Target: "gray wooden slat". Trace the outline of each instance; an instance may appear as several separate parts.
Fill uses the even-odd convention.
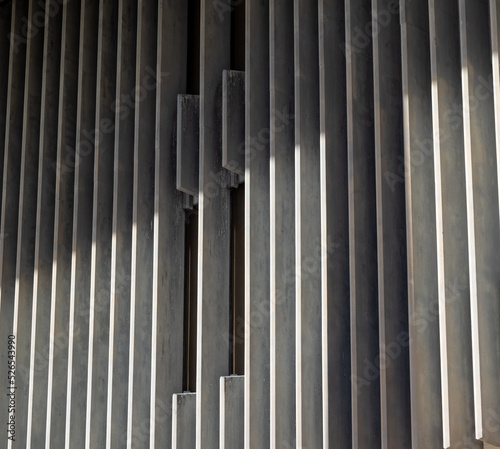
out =
[[[221,114],[222,94],[222,71],[230,66],[230,37],[231,25],[230,14],[221,14],[210,0],[201,0],[200,63],[200,118],[199,217],[198,303],[196,398],[196,446],[208,449],[219,449],[219,377],[229,374],[230,354],[228,344],[230,312],[229,308],[230,290],[230,197],[228,187],[229,177],[227,171],[222,168],[222,150],[221,146],[222,126]]]
[[[129,387],[127,429],[127,449],[138,445],[149,446],[151,435],[146,426],[151,424],[150,409],[151,405],[152,359],[151,347],[152,343],[153,281],[151,275],[153,271],[154,209],[154,189],[156,114],[156,83],[151,83],[151,79],[156,76],[158,6],[157,2],[144,0],[138,2],[136,76],[134,93],[135,105],[135,116],[133,198],[130,323],[129,364]]]
[[[69,322],[70,312],[69,301],[71,289],[71,276],[74,186],[74,173],[76,162],[75,146],[76,140],[79,48],[80,13],[81,2],[77,1],[63,5],[63,29],[62,27],[59,103],[57,148],[57,164],[54,220],[54,238],[52,284],[50,327],[49,369],[48,374],[46,445],[55,448],[64,447],[66,432],[66,420],[68,365],[68,349],[70,334]]]
[[[220,449],[242,449],[244,446],[244,376],[229,376],[220,378]]]
[[[18,226],[21,158],[21,149],[23,133],[23,114],[26,61],[26,44],[22,43],[18,46],[10,45],[8,77],[8,89],[6,107],[5,137],[2,145],[4,149],[3,177],[0,225],[0,339],[7,344],[8,336],[13,333],[14,302],[15,298],[17,244]],[[12,2],[10,35],[14,34],[18,37],[22,37],[23,18],[28,17],[28,0],[16,0]],[[8,412],[9,401],[5,389],[0,406],[0,414],[1,422],[8,423],[12,414]],[[7,350],[1,350],[0,355],[0,361],[7,371],[8,363]],[[0,444],[1,449],[12,445],[12,440],[7,440],[7,430]],[[14,387],[20,382],[19,373],[17,373]],[[9,385],[7,376],[5,378],[6,386]]]
[[[11,29],[11,4],[5,4],[0,10],[0,29],[7,30],[0,37],[0,60],[3,61],[0,71],[0,142],[5,142],[6,119],[8,88],[8,76],[10,64],[10,41],[9,37]],[[4,145],[0,150],[0,159],[3,164],[4,156]],[[0,167],[0,182],[3,178],[3,165]]]
[[[30,353],[32,322],[33,285],[37,197],[38,155],[39,149],[43,51],[43,38],[32,34],[27,36],[24,101],[23,110],[23,124],[20,172],[19,209],[17,244],[16,279],[14,303],[14,321],[12,327],[17,342],[16,357],[16,364],[24,368],[30,366]],[[15,443],[25,448],[28,438],[29,392],[29,371],[25,369],[19,369],[16,383],[16,436]],[[44,4],[36,4],[30,2],[27,20],[32,24],[35,17],[44,17]],[[37,32],[43,36],[43,28]],[[11,447],[14,442],[9,442]]]
[[[451,121],[449,117],[455,105],[461,103],[461,75],[459,19],[458,2],[429,0],[429,10],[432,88],[432,105],[434,136],[434,147],[437,249],[439,297],[440,308],[439,315],[441,355],[443,427],[443,447],[456,447],[474,435],[474,422],[472,356],[470,319],[469,273],[467,239],[467,219],[464,144],[463,124],[460,119]],[[468,447],[481,449],[482,443],[471,440]],[[465,287],[454,291],[448,287],[455,284]]]
[[[476,438],[494,445],[500,445],[500,428],[489,425],[489,414],[500,411],[500,340],[499,336],[500,320],[500,292],[498,288],[500,269],[498,258],[500,247],[500,235],[498,231],[500,226],[498,166],[495,129],[495,107],[493,94],[491,36],[487,24],[489,20],[489,6],[487,1],[479,0],[473,4],[468,2],[460,1],[460,24],[463,108],[468,230],[470,283],[472,326],[472,349],[474,392],[475,430]]]
[[[293,32],[294,28],[293,11],[287,0],[270,0],[270,133],[270,295],[271,309],[270,332],[270,448],[293,447],[296,438],[295,349],[295,277],[288,275],[295,271],[295,246],[294,147],[295,138],[294,119],[294,47]]]
[[[53,230],[54,222],[58,121],[59,87],[59,69],[61,50],[62,7],[55,9],[57,0],[49,0],[46,4],[46,14],[50,11],[57,11],[53,16],[49,16],[44,29],[43,69],[42,80],[40,131],[40,147],[38,169],[37,203],[32,312],[31,348],[30,354],[29,375],[27,438],[26,448],[36,447],[36,442],[45,442],[47,413],[47,402],[51,300],[51,288],[54,234]]]
[[[191,95],[179,94],[177,101],[177,135],[176,137],[177,147],[176,151],[177,155],[176,162],[177,166],[176,185],[177,189],[191,196],[198,196],[199,190],[199,116],[199,95]]]
[[[75,159],[73,221],[70,298],[68,356],[68,382],[67,391],[65,448],[80,448],[85,445],[86,419],[87,380],[87,371],[89,341],[89,321],[91,270],[93,205],[94,157],[96,131],[95,125],[96,109],[97,57],[97,49],[99,18],[99,2],[92,0],[83,0],[81,4],[77,112]]]
[[[500,55],[500,5],[498,0],[490,0],[490,21],[491,39],[492,45],[491,52],[493,79],[492,78],[493,84],[495,107],[495,123],[496,145],[497,157],[496,155],[497,169],[497,178],[498,176],[497,186],[499,190],[499,202],[500,200]],[[488,429],[489,426],[485,426],[485,430],[490,431],[494,429]],[[484,443],[484,447],[494,447],[485,443]]]
[[[443,440],[442,421],[438,307],[437,254],[435,205],[434,162],[432,156],[433,143],[428,9],[426,4],[404,0],[400,2],[401,24],[405,160],[404,165],[406,196],[409,320],[411,416],[412,424],[412,449],[421,449],[433,447],[442,447]]]
[[[304,0],[294,0],[294,21],[295,123],[295,270],[296,295],[296,445],[300,447],[323,447],[322,422],[322,374],[321,263],[316,257],[321,248],[320,160],[320,109],[319,92],[318,7],[317,3]]]
[[[112,106],[115,100],[116,88],[118,3],[112,0],[102,0],[99,7],[97,72],[96,89],[95,139],[92,220],[92,240],[89,315],[89,331],[87,367],[87,394],[85,412],[85,448],[104,448],[106,443],[106,424],[108,383],[107,375],[108,369],[110,304],[113,201],[113,175],[115,116]]]
[[[270,420],[271,447],[274,449],[293,445],[296,437],[295,380],[295,277],[288,275],[295,271],[295,245],[294,146],[295,142],[294,111],[294,74],[293,9],[289,7],[289,1],[270,0],[270,108],[271,112],[270,173],[270,247],[270,275],[271,307],[270,340],[271,347],[270,386],[271,403]]]
[[[371,2],[364,0],[354,0],[346,3],[346,76],[348,156],[349,214],[349,238],[351,325],[351,365],[352,389],[352,428],[354,448],[381,448],[380,421],[380,381],[377,373],[371,373],[369,367],[375,365],[379,352],[377,249],[375,178],[375,152],[373,110],[373,53],[371,36],[364,34],[365,24],[371,22]]]
[[[270,123],[269,100],[269,0],[258,2],[247,2],[245,6],[245,87],[245,226],[244,234],[245,242],[245,314],[247,325],[245,336],[245,392],[244,396],[245,410],[245,448],[258,447],[264,449],[270,446],[270,421],[269,406],[261,407],[270,403],[270,320],[268,312],[270,308],[270,285],[269,281],[270,265],[270,214],[269,210],[270,198],[269,190],[270,182],[269,161]]]
[[[116,87],[114,159],[111,273],[110,318],[109,341],[107,409],[106,428],[106,449],[111,449],[118,446],[126,447],[127,437],[128,373],[129,362],[131,259],[133,192],[134,154],[135,119],[133,107],[135,83],[137,16],[137,2],[133,0],[120,0],[118,7],[118,39]]]
[[[490,0],[489,3],[490,7],[489,12],[490,19],[491,41],[492,78],[494,91],[495,113],[495,128],[497,155],[497,174],[498,179],[497,183],[500,190],[500,106],[500,5],[498,0]],[[499,202],[500,200],[500,192],[499,194]]]
[[[320,116],[321,224],[321,249],[319,257],[322,268],[322,322],[323,344],[323,447],[351,447],[352,443],[350,340],[349,251],[348,188],[346,93],[345,18],[345,1],[321,0],[319,4],[319,59],[320,81]]]
[[[172,418],[172,449],[195,449],[196,445],[196,433],[192,431],[196,426],[196,393],[184,393],[182,394],[174,394],[172,398],[172,407],[173,411]]]
[[[408,337],[408,325],[405,194],[404,174],[398,170],[404,157],[401,63],[401,41],[399,12],[397,2],[390,0],[372,0],[373,20],[377,27],[373,34],[375,155],[376,181],[378,279],[380,354],[379,362],[381,406],[381,442],[383,448],[411,448],[410,384]]]
[[[223,76],[222,127],[223,131],[222,138],[222,161],[223,167],[244,177],[245,171],[245,72],[233,70],[223,70]]]
[[[187,24],[188,4],[183,0],[172,2],[159,2],[158,17],[158,48],[156,106],[155,171],[153,277],[153,321],[151,403],[150,419],[151,447],[168,447],[172,442],[171,415],[171,401],[166,401],[168,409],[163,411],[159,405],[177,391],[182,391],[183,381],[184,334],[185,234],[185,213],[183,207],[183,193],[176,191],[176,136],[177,94],[186,90],[187,46]]]

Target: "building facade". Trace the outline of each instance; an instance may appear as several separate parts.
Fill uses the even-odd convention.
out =
[[[0,400],[0,448],[60,449],[187,449],[348,449],[472,449],[500,447],[500,0],[1,0],[0,5],[0,140],[1,144],[0,289],[0,363],[7,392]]]

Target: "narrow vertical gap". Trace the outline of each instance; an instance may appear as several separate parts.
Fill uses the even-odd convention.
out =
[[[198,215],[195,211],[186,213],[185,262],[185,321],[184,325],[185,329],[184,348],[184,369],[183,390],[194,392],[196,388],[196,361],[197,323],[197,274],[198,252]]]
[[[245,1],[240,1],[232,3],[239,3],[233,6],[231,13],[231,65],[230,69],[233,70],[245,71]]]
[[[244,214],[245,196],[243,183],[239,187],[231,191],[231,305],[231,316],[232,320],[231,325],[231,374],[238,375],[244,375],[244,355],[245,321],[244,312],[245,308],[244,299],[244,285],[245,281],[244,274]]]
[[[187,67],[187,94],[198,95],[200,86],[200,0],[188,0],[188,36]]]
[[[185,254],[185,318],[184,327],[185,331],[184,346],[184,362],[183,391],[195,392],[196,388],[197,318],[197,274],[198,252],[198,212],[196,208],[190,211],[186,211]],[[186,94],[199,95],[200,87],[200,0],[188,0],[187,66]]]

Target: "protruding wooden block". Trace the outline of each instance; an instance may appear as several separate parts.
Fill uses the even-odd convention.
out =
[[[244,439],[244,376],[229,376],[220,378],[220,449],[243,449]]]
[[[231,171],[240,175],[244,175],[245,171],[245,72],[232,70],[223,70],[223,77],[222,120],[222,163],[223,167]]]
[[[174,394],[172,398],[172,449],[195,449],[196,445],[196,435],[195,431],[196,427],[196,393],[185,393],[181,394]]]
[[[199,192],[199,116],[200,112],[199,105],[199,96],[195,95],[188,95],[180,94],[177,101],[177,189],[187,194],[194,196],[198,196]]]

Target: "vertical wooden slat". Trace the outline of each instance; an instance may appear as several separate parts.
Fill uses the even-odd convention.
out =
[[[48,384],[46,445],[55,448],[63,447],[65,442],[68,363],[68,347],[70,335],[69,320],[70,307],[72,247],[74,172],[76,161],[75,147],[76,137],[79,48],[80,13],[81,1],[76,1],[63,5],[63,26],[62,30],[58,124],[56,189],[55,196],[53,264],[52,280]]]
[[[220,449],[240,449],[244,447],[244,376],[229,376],[220,378]]]
[[[51,310],[51,287],[54,232],[53,234],[55,199],[58,117],[60,63],[61,49],[62,5],[56,10],[56,0],[46,1],[45,15],[54,10],[54,12],[45,23],[44,34],[43,64],[40,127],[40,146],[38,172],[36,233],[34,264],[31,345],[29,372],[30,377],[28,398],[29,408],[27,426],[27,449],[35,447],[38,441],[45,442],[47,411],[47,395],[48,379],[50,318]]]
[[[223,70],[222,126],[223,131],[222,138],[222,161],[223,167],[244,177],[245,169],[245,154],[244,150],[245,132],[245,72],[233,70]]]
[[[489,21],[489,6],[487,0],[479,0],[473,4],[462,0],[460,4],[460,19],[462,86],[467,204],[471,308],[472,322],[472,347],[476,438],[494,445],[500,446],[500,428],[488,425],[491,411],[498,413],[500,406],[500,340],[497,335],[500,324],[500,292],[498,285],[500,270],[498,259],[500,248],[500,234],[498,166],[495,130],[495,114],[492,79],[491,36],[487,25]]]
[[[245,89],[245,275],[245,312],[247,331],[245,335],[245,443],[245,448],[268,448],[270,443],[269,424],[269,407],[262,407],[262,404],[269,404],[270,322],[269,318],[270,298],[269,271],[270,267],[269,212],[269,143],[270,139],[269,90],[269,0],[259,2],[246,1]]]
[[[106,449],[111,449],[118,446],[126,447],[127,437],[128,374],[129,358],[131,255],[133,191],[134,151],[135,119],[133,105],[135,82],[137,15],[137,2],[133,0],[120,0],[118,14],[118,38],[116,88],[116,99],[112,106],[115,112],[114,172],[113,183],[113,201],[110,314],[108,372],[107,412],[106,425]]]
[[[376,361],[379,354],[377,251],[375,176],[375,152],[373,110],[373,54],[371,35],[365,33],[365,24],[371,22],[371,2],[366,0],[354,0],[346,3],[347,130],[348,138],[349,226],[350,236],[349,240],[351,321],[351,367],[352,385],[352,402],[353,448],[377,448],[381,446],[380,425],[380,382],[378,376],[370,372]],[[367,384],[360,382],[359,378],[367,380]]]
[[[116,95],[117,37],[118,3],[112,0],[101,0],[99,8],[97,72],[96,89],[95,138],[92,219],[92,239],[89,317],[89,330],[87,368],[87,388],[85,430],[85,448],[104,448],[106,441],[106,419],[107,409],[106,398],[109,386],[107,380],[110,307],[113,193],[113,171],[115,116],[112,106]]]
[[[87,398],[87,371],[89,336],[89,320],[92,234],[94,167],[97,58],[97,48],[99,3],[92,0],[83,0],[81,4],[77,112],[75,159],[73,223],[71,277],[68,354],[68,382],[67,391],[65,448],[79,448],[85,445],[86,419],[86,409],[83,405]]]
[[[320,183],[320,126],[318,28],[318,3],[304,0],[294,0],[294,61],[295,83],[295,240],[296,290],[296,444],[300,447],[322,447],[322,362],[321,301],[321,264],[317,257],[321,243]]]
[[[133,197],[131,280],[129,364],[129,378],[127,432],[127,449],[140,445],[149,447],[151,436],[149,430],[151,425],[150,416],[152,369],[151,345],[152,341],[153,289],[153,280],[151,275],[153,271],[154,207],[155,136],[156,84],[150,81],[157,66],[157,41],[158,1],[138,1],[137,32],[137,51],[135,88],[132,92],[135,103],[135,115]]]
[[[406,188],[408,284],[410,351],[410,379],[412,434],[412,449],[424,449],[443,446],[439,341],[437,258],[434,175],[432,120],[429,33],[429,20],[427,4],[400,0],[403,88],[403,106],[405,157],[404,168]]]
[[[495,123],[496,145],[497,182],[497,187],[499,190],[499,204],[500,202],[500,4],[498,0],[490,0],[490,20],[491,40],[492,44],[491,49],[491,55],[493,78],[493,84],[495,108]],[[487,425],[485,429],[489,432],[496,429],[489,429]],[[500,412],[499,408],[497,408],[497,416],[499,416]],[[487,447],[487,443],[484,444],[485,448]],[[493,410],[489,410],[490,415]],[[490,420],[487,424],[491,424]]]
[[[489,8],[491,38],[491,51],[492,73],[492,77],[494,93],[495,111],[495,132],[496,136],[497,162],[497,184],[500,190],[500,4],[498,0],[489,0],[490,10]],[[500,200],[500,192],[499,194],[499,202]]]
[[[172,438],[171,449],[196,449],[196,433],[192,431],[196,426],[196,393],[185,393],[183,394],[174,394],[172,398],[173,405],[172,406],[173,413],[172,418]]]
[[[320,97],[321,232],[322,302],[323,364],[323,447],[350,447],[352,443],[350,340],[349,250],[347,136],[346,97],[345,11],[344,0],[320,0],[319,5],[319,49]]]
[[[2,62],[0,70],[0,142],[5,142],[6,120],[8,89],[8,77],[10,64],[11,20],[11,4],[5,4],[0,10],[0,29],[4,31],[0,36],[0,59]],[[4,145],[0,150],[0,159],[3,165],[4,156]],[[3,166],[0,169],[0,184],[3,185]]]
[[[168,447],[172,442],[171,425],[171,402],[167,401],[168,411],[158,409],[157,403],[171,397],[173,393],[181,391],[183,383],[184,292],[185,268],[185,216],[182,193],[176,190],[176,141],[177,93],[185,91],[187,75],[187,3],[183,0],[172,2],[159,1],[158,14],[158,47],[156,83],[156,108],[154,225],[152,354],[151,409],[151,440],[150,449]]]
[[[458,2],[429,0],[429,11],[432,89],[432,109],[433,113],[436,215],[437,248],[439,299],[440,344],[443,422],[443,447],[455,447],[474,435],[474,420],[471,335],[470,322],[469,275],[467,237],[467,217],[463,125],[460,116],[451,116],[454,106],[461,103],[459,11]],[[480,448],[483,444],[471,440],[468,447]],[[455,284],[464,287],[454,291],[448,287]]]
[[[23,132],[23,112],[25,81],[26,57],[26,43],[14,44],[14,39],[22,38],[23,21],[28,15],[28,0],[13,0],[11,8],[11,41],[9,58],[8,89],[6,108],[5,137],[3,144],[4,148],[3,179],[0,225],[0,340],[6,344],[9,336],[13,333],[13,325],[15,290],[17,281],[16,274],[16,264],[19,206],[21,155],[21,149]],[[14,413],[8,413],[8,397],[6,393],[15,390],[4,390],[0,407],[0,421],[6,423],[10,422],[10,416]],[[8,368],[7,350],[1,350],[0,361],[3,367]],[[11,441],[6,436],[0,443],[0,448],[6,448]],[[20,379],[16,377],[15,384],[19,383]]]
[[[198,196],[199,186],[199,95],[192,95],[178,94],[177,105],[176,164],[177,168],[176,179],[176,188],[181,191],[194,197]]]
[[[289,7],[289,1],[270,0],[270,127],[271,131],[270,140],[270,289],[271,293],[270,352],[271,361],[270,366],[270,419],[271,449],[293,446],[296,437],[295,378],[295,277],[289,275],[295,271],[295,243],[294,150],[295,131],[294,126],[294,47],[293,32],[294,28],[293,9]]]
[[[34,261],[37,197],[38,154],[39,148],[42,76],[43,38],[44,32],[43,27],[37,31],[41,36],[28,35],[26,53],[25,86],[23,112],[23,125],[20,173],[19,206],[19,219],[17,239],[16,283],[15,288],[13,333],[17,339],[16,363],[23,368],[29,366],[32,323],[33,279]],[[29,392],[29,371],[25,369],[19,369],[16,384],[16,436],[15,443],[25,448],[27,441],[27,421],[30,405],[28,400]],[[36,18],[36,24],[40,23],[39,17],[45,18],[44,6],[30,2],[27,20],[32,24]],[[11,448],[13,442],[8,442]]]
[[[381,417],[381,443],[383,448],[411,448],[410,387],[408,336],[408,322],[406,246],[405,184],[401,162],[404,158],[401,62],[401,40],[398,2],[394,0],[372,0],[373,19],[374,104],[376,188],[379,321],[380,349],[379,366],[374,368],[380,373]]]
[[[230,67],[230,34],[231,18],[227,11],[215,8],[211,0],[201,0],[200,97],[199,232],[197,339],[196,412],[196,446],[208,449],[219,449],[219,378],[229,373],[229,349],[228,344],[230,312],[229,308],[230,292],[230,196],[227,188],[229,180],[228,172],[222,168],[221,128],[222,82],[222,71]]]

